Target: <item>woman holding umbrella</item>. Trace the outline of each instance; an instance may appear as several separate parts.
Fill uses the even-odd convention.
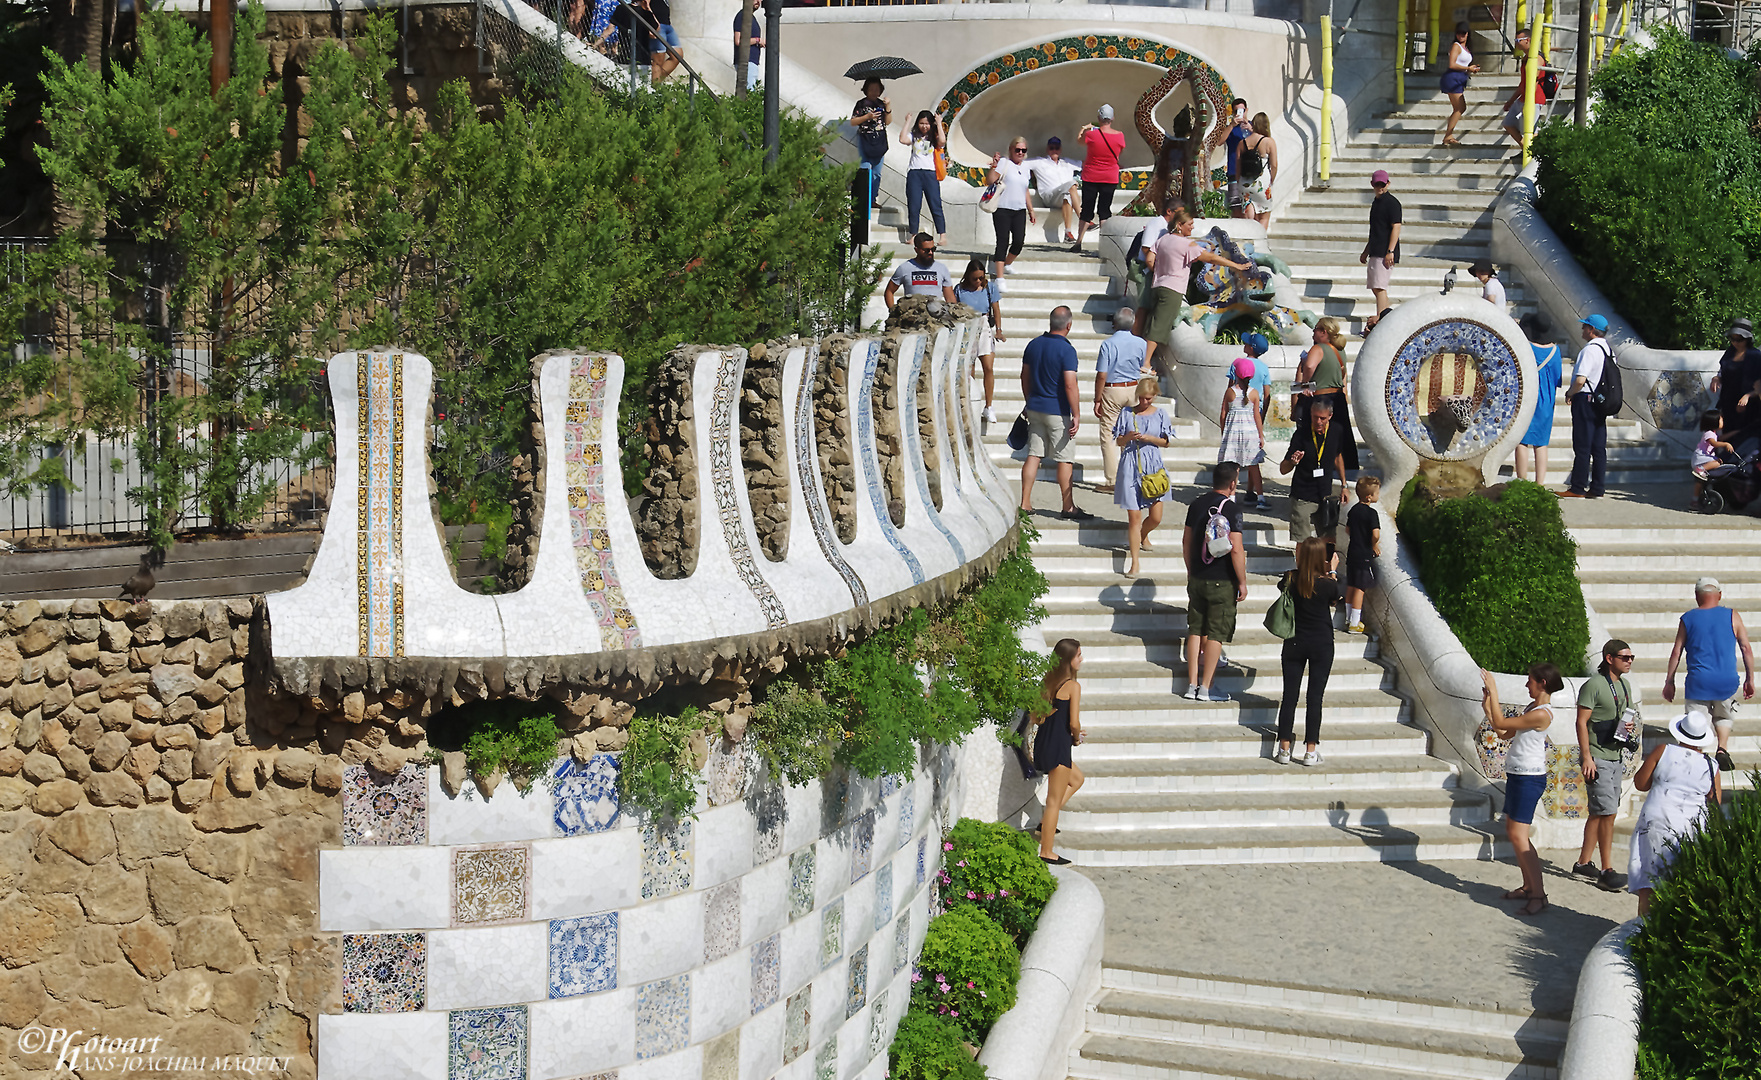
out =
[[[890,99],[884,95],[884,85],[879,77],[870,76],[863,83],[863,96],[855,104],[850,122],[857,128],[859,153],[862,163],[871,170],[871,204],[878,207],[881,172],[888,147],[887,128],[891,121]]]

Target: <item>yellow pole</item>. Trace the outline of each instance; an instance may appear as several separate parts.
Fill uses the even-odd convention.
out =
[[[1607,18],[1607,0],[1596,0],[1596,5],[1593,17],[1593,30],[1597,35],[1594,48],[1595,57],[1599,62],[1602,57],[1605,45],[1604,39],[1600,36],[1604,31]]]
[[[1544,64],[1551,64],[1551,38],[1552,32],[1551,25],[1554,20],[1554,0],[1546,0],[1542,15],[1541,35],[1539,39],[1539,53]]]
[[[1514,26],[1521,27],[1529,22],[1528,11],[1528,4],[1527,0],[1518,0]]]
[[[1626,27],[1631,5],[1630,0],[1622,5],[1614,33],[1617,39],[1623,38],[1626,31]],[[1610,43],[1609,54],[1611,58],[1619,49],[1622,41],[1616,40]]]
[[[1442,0],[1427,0],[1428,4],[1427,65],[1427,70],[1435,66],[1438,56],[1438,47],[1441,30]]]
[[[1395,101],[1398,106],[1406,104],[1405,85],[1405,69],[1410,53],[1410,44],[1408,38],[1408,21],[1410,0],[1397,0],[1397,34],[1398,52],[1395,69]]]
[[[1324,186],[1329,183],[1332,152],[1331,94],[1333,78],[1333,60],[1330,16],[1322,15],[1320,19],[1321,43],[1321,72],[1322,90],[1320,124],[1319,182]]]
[[[1541,14],[1534,15],[1534,24],[1531,31],[1528,57],[1523,68],[1522,151],[1522,165],[1526,168],[1530,160],[1530,145],[1534,129],[1536,114],[1534,98],[1536,82],[1539,76],[1539,65],[1544,62],[1544,53],[1540,52],[1541,32]]]

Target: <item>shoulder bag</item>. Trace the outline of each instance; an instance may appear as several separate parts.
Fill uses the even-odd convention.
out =
[[[1280,588],[1279,597],[1269,606],[1263,621],[1265,628],[1276,637],[1287,640],[1295,635],[1295,609],[1294,596],[1289,587],[1295,574],[1286,577]]]
[[[1027,445],[1029,434],[1029,423],[1025,410],[1018,416],[1011,428],[1006,440],[1009,447],[1014,450],[1021,450]]]
[[[946,152],[944,148],[936,148],[933,153],[936,178],[939,181],[945,180],[948,173],[948,166]]]
[[[1154,503],[1167,495],[1172,484],[1164,466],[1151,473],[1144,473],[1141,464],[1142,443],[1133,443],[1134,455],[1138,463],[1139,478],[1138,483],[1140,496],[1145,503]],[[1132,411],[1130,425],[1134,432],[1138,431],[1135,412]]]

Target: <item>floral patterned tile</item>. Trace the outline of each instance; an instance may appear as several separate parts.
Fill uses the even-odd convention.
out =
[[[690,973],[669,978],[648,983],[638,989],[636,1005],[636,1056],[639,1061],[683,1050],[690,1042]]]
[[[837,1080],[838,1039],[835,1033],[820,1049],[815,1056],[814,1080]]]
[[[895,925],[892,973],[897,976],[910,959],[910,938],[911,912],[908,908],[901,912]]]
[[[426,935],[422,933],[388,933],[384,934],[344,934],[342,942],[343,1009],[347,1012],[372,1013],[416,1012],[424,1009],[426,980]]]
[[[522,845],[461,848],[453,852],[453,895],[452,916],[455,925],[493,923],[521,920],[526,917],[530,862],[528,849]]]
[[[427,765],[410,762],[394,776],[386,777],[361,764],[344,766],[342,833],[344,845],[371,846],[419,845],[427,843]]]
[[[617,758],[609,754],[594,754],[585,764],[566,757],[555,764],[551,772],[554,803],[554,822],[558,836],[575,836],[607,831],[617,826],[619,815],[617,788],[619,765]]]
[[[900,785],[900,777],[896,774],[889,773],[882,776],[880,782],[880,798],[884,800],[896,792]]]
[[[887,992],[883,990],[876,993],[871,1011],[868,1046],[868,1052],[871,1060],[879,1056],[886,1047],[885,1037],[887,1016],[886,1011]]]
[[[704,962],[708,963],[732,954],[738,946],[741,934],[741,881],[737,878],[710,889],[704,896]]]
[[[916,884],[923,885],[926,879],[926,849],[928,837],[923,837],[918,839],[916,865]]]
[[[783,1062],[788,1065],[806,1051],[809,1045],[811,1016],[810,1011],[811,985],[803,987],[787,1000],[784,1037]]]
[[[780,989],[780,932],[754,944],[751,950],[751,1013],[756,1014],[776,1003]]]
[[[852,857],[851,864],[851,883],[856,882],[868,873],[872,864],[875,823],[874,811],[870,811],[861,816],[852,827],[851,834]]]
[[[863,1008],[867,1000],[868,948],[866,944],[851,955],[848,966],[846,1018],[852,1017]]]
[[[893,908],[892,865],[890,862],[883,865],[875,874],[874,930],[878,931],[883,929],[892,916]]]
[[[816,856],[814,846],[808,846],[792,854],[789,863],[789,882],[790,916],[791,922],[812,912],[814,905],[814,883]]]
[[[549,997],[553,999],[596,992],[616,988],[619,957],[619,917],[617,911],[576,918],[553,920],[549,926]]]
[[[716,737],[704,770],[707,783],[707,798],[711,806],[728,805],[742,800],[756,771],[756,760],[747,742],[729,743],[725,738]]]
[[[828,966],[843,954],[843,900],[841,896],[827,905],[822,911],[821,956],[821,970]]]
[[[691,886],[693,821],[681,819],[668,828],[652,823],[641,826],[643,856],[641,893],[643,899],[655,899],[688,890]]]
[[[452,1011],[449,1015],[448,1078],[452,1080],[526,1080],[528,1060],[528,1019],[526,1005],[516,1005]]]

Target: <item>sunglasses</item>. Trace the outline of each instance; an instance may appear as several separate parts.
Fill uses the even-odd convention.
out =
[[[1636,658],[1634,654],[1616,654],[1611,658],[1629,663],[1634,662]]]
[[[1021,153],[1023,154],[1027,152],[1027,147],[1014,147],[1009,150],[1011,154]]]

